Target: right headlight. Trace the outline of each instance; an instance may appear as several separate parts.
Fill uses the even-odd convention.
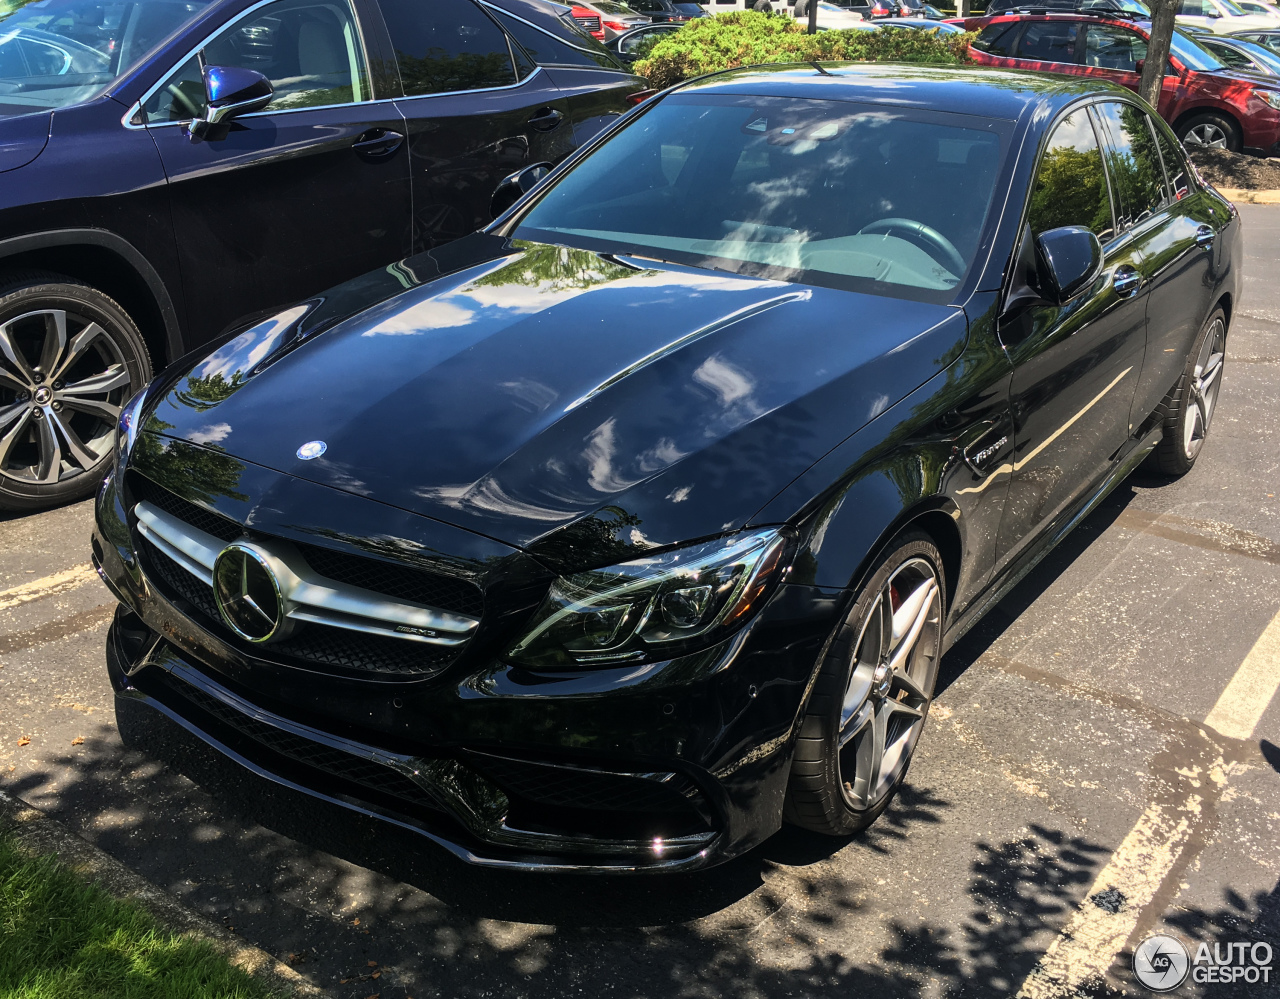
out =
[[[117,465],[129,455],[136,440],[148,392],[149,385],[138,392],[122,407],[118,422],[115,459]]]
[[[537,667],[603,666],[673,657],[714,643],[742,624],[759,605],[767,587],[783,570],[787,540],[777,529],[748,532],[672,550],[601,569],[558,577],[521,639],[507,653],[509,660]]]

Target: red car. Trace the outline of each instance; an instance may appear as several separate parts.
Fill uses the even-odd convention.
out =
[[[571,9],[571,14],[574,19],[597,40],[603,41],[605,36],[601,17],[598,12],[590,8],[574,5]]]
[[[1280,80],[1227,69],[1213,54],[1182,32],[1175,32],[1158,110],[1186,146],[1202,145],[1272,155],[1280,153]],[[1111,15],[1101,16],[1084,13],[997,16],[987,19],[970,52],[978,64],[1103,78],[1137,91],[1149,35],[1149,24]]]

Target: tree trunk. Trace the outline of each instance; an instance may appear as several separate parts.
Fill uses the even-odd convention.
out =
[[[1151,33],[1147,54],[1140,81],[1139,94],[1152,106],[1158,108],[1166,64],[1168,60],[1176,16],[1181,0],[1149,0],[1153,13]]]

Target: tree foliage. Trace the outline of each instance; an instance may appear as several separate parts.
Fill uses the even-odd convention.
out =
[[[686,23],[679,31],[663,36],[633,68],[658,90],[690,78],[735,67],[764,64],[846,61],[901,62],[956,66],[970,62],[968,47],[972,34],[947,34],[921,29],[883,28],[874,31],[848,29],[808,34],[799,21],[752,11],[737,11],[712,18],[699,18]]]

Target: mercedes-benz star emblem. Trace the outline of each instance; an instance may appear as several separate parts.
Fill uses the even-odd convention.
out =
[[[1182,942],[1170,936],[1157,934],[1144,939],[1134,950],[1132,964],[1135,976],[1144,987],[1153,992],[1168,992],[1178,987],[1186,980],[1190,967],[1190,957]]]
[[[251,547],[243,544],[231,544],[219,553],[213,567],[213,587],[216,604],[224,621],[237,634],[250,642],[263,643],[282,637],[287,623],[276,577],[266,559]]]
[[[303,444],[298,449],[296,454],[299,459],[306,460],[310,460],[318,457],[324,454],[327,449],[327,445],[325,441],[321,440],[314,440]]]

